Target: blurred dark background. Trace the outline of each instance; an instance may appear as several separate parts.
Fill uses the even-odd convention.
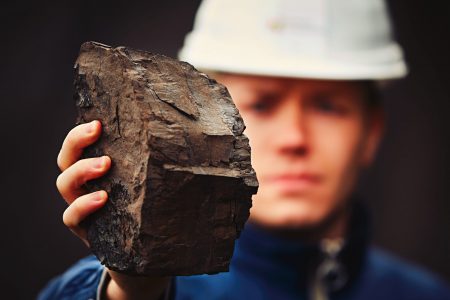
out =
[[[19,1],[1,5],[0,89],[1,97],[0,115],[1,145],[0,150],[1,168],[1,269],[2,299],[32,299],[50,278],[62,272],[77,260],[90,252],[62,223],[62,214],[66,205],[55,189],[55,181],[59,171],[56,165],[56,158],[65,135],[75,125],[75,105],[72,99],[72,67],[82,42],[93,40],[116,46],[125,45],[175,57],[182,44],[184,35],[192,28],[192,21],[199,1],[94,1],[83,0],[79,1]],[[425,1],[398,0],[389,2],[399,42],[404,46],[411,73],[405,80],[396,82],[383,92],[388,116],[388,129],[375,166],[366,176],[361,186],[361,191],[372,210],[375,230],[374,243],[404,258],[427,268],[450,281],[450,138],[448,122],[450,107],[450,44],[450,10],[448,1]]]

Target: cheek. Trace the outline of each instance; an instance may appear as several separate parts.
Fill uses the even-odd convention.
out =
[[[357,119],[350,119],[348,120],[341,120],[337,122],[323,122],[316,125],[314,136],[315,158],[317,163],[321,166],[327,181],[329,189],[326,191],[331,195],[337,195],[340,197],[345,197],[347,193],[351,190],[355,182],[361,154],[360,148],[363,141],[362,130],[362,123]]]
[[[261,126],[257,126],[250,121],[245,122],[246,121],[245,117],[244,120],[246,127],[244,134],[248,137],[251,150],[251,163],[258,177],[264,169],[264,163],[267,159],[269,154],[265,152],[268,151],[267,141],[270,141],[270,137],[268,131],[264,130],[261,130]]]

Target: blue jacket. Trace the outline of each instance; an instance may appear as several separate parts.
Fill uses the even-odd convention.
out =
[[[299,241],[281,238],[251,223],[247,223],[235,246],[235,250],[230,266],[230,271],[213,275],[180,276],[174,277],[166,299],[183,300],[240,299],[244,300],[307,299],[312,276],[325,257],[317,245],[306,245]],[[330,300],[355,299],[374,300],[405,299],[450,300],[450,290],[444,282],[427,272],[391,256],[367,244],[367,223],[364,215],[353,219],[345,245],[337,258],[341,267],[344,279],[338,286],[328,290]],[[93,255],[79,261],[63,274],[49,282],[39,295],[38,300],[51,299],[99,299],[102,288],[107,284],[108,276],[103,267]]]

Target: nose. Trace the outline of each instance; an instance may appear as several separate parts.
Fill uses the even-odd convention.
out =
[[[279,124],[274,143],[277,152],[284,155],[297,156],[306,156],[309,151],[307,127],[304,108],[303,108],[301,103],[302,102],[295,98],[287,101],[280,111],[278,116]]]

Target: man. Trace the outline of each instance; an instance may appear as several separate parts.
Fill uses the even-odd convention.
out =
[[[193,32],[187,38],[180,56],[211,75],[227,87],[244,120],[252,151],[252,163],[261,186],[254,198],[250,218],[237,242],[229,272],[215,275],[141,278],[127,276],[103,268],[93,256],[83,259],[64,274],[53,280],[41,294],[39,299],[165,299],[450,299],[449,288],[432,276],[368,246],[369,226],[366,212],[354,194],[354,188],[360,171],[372,163],[383,129],[383,114],[376,91],[376,81],[403,77],[406,71],[400,48],[391,38],[389,24],[383,2],[377,0],[355,1],[283,1],[253,0],[241,1],[213,0],[204,1],[198,12]],[[64,199],[70,204],[63,216],[64,223],[87,244],[85,232],[78,226],[83,219],[104,205],[108,198],[105,191],[88,194],[82,189],[83,182],[106,174],[112,161],[107,157],[78,160],[84,148],[93,143],[101,134],[101,123],[94,121],[75,127],[66,137],[58,157],[58,165],[63,172],[57,179],[57,187]]]

